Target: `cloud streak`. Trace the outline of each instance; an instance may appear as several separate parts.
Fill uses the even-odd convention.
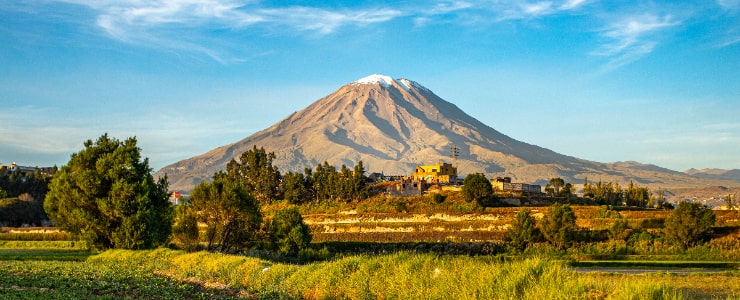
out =
[[[592,52],[592,55],[599,56],[608,57],[609,61],[605,66],[605,71],[610,71],[616,69],[633,62],[650,53],[654,50],[657,44],[655,37],[662,31],[672,27],[682,24],[671,15],[657,16],[652,14],[644,14],[640,15],[630,15],[610,24],[603,29],[600,34],[607,42],[601,46],[598,50]]]
[[[56,0],[61,2],[85,6],[96,12],[95,24],[111,38],[127,43],[201,53],[223,63],[239,60],[207,44],[197,32],[212,30],[229,30],[240,32],[259,33],[266,28],[282,32],[311,32],[319,36],[328,35],[348,27],[361,27],[388,22],[400,18],[409,18],[418,28],[434,22],[441,16],[458,16],[460,21],[484,22],[538,18],[579,8],[586,4],[588,0],[544,1],[535,2],[471,0],[467,1],[442,1],[419,4],[402,4],[397,7],[383,6],[335,9],[306,6],[282,6],[268,7],[258,1],[220,0],[155,0],[151,1],[129,0],[118,1],[70,0]]]

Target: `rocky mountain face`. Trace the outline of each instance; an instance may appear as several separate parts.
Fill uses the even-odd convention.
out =
[[[325,162],[338,167],[344,164],[350,167],[361,160],[368,172],[381,172],[387,175],[411,175],[416,165],[442,162],[453,163],[452,150],[455,146],[459,154],[456,161],[461,176],[471,173],[485,173],[488,177],[509,176],[516,182],[544,184],[552,177],[561,177],[569,182],[580,184],[586,176],[591,181],[616,181],[625,183],[631,181],[656,188],[691,187],[728,184],[733,182],[714,179],[700,178],[654,166],[633,162],[601,163],[584,160],[554,152],[550,150],[513,139],[469,116],[453,104],[442,99],[420,84],[406,79],[394,79],[381,75],[372,75],[341,87],[336,91],[268,128],[232,144],[220,147],[198,156],[180,161],[159,170],[155,176],[169,175],[171,190],[189,191],[200,181],[209,179],[216,171],[224,169],[229,161],[256,145],[276,154],[276,164],[282,172],[292,171],[301,173],[304,168],[315,168],[317,164]]]

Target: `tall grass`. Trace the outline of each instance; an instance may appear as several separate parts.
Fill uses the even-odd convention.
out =
[[[260,298],[353,299],[571,299],[614,297],[618,299],[679,299],[683,297],[678,291],[656,284],[642,283],[626,287],[612,282],[596,280],[571,271],[564,263],[540,258],[533,258],[520,261],[502,262],[489,257],[441,256],[429,254],[398,253],[386,255],[356,255],[302,266],[276,263],[248,257],[201,252],[191,253],[160,249],[151,251],[108,251],[88,259],[89,263],[103,262],[108,263],[134,264],[158,273],[180,280],[195,278],[209,282],[226,284],[230,287],[246,290]]]

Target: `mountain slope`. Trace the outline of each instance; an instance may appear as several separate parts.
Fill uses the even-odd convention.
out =
[[[657,167],[635,163],[622,163],[606,164],[588,161],[560,154],[547,149],[515,140],[478,121],[416,82],[405,79],[394,79],[381,75],[372,75],[341,87],[336,91],[268,128],[235,143],[214,149],[204,154],[164,167],[156,175],[168,174],[172,189],[187,191],[200,181],[208,179],[215,172],[224,168],[228,161],[255,146],[274,152],[277,157],[275,163],[282,172],[303,170],[324,162],[337,166],[345,164],[351,167],[361,159],[369,172],[382,172],[387,175],[409,175],[416,165],[435,163],[441,160],[451,162],[452,147],[456,146],[459,152],[457,160],[460,174],[485,173],[489,176],[511,176],[515,181],[545,184],[549,178],[560,176],[571,182],[581,183],[583,179],[624,182],[634,180],[642,184],[667,186],[671,185],[686,186],[707,184],[704,180]]]

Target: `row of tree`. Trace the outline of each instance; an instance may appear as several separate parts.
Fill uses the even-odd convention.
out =
[[[547,241],[559,249],[564,249],[577,241],[579,229],[576,224],[577,218],[569,204],[555,203],[549,207],[547,212],[539,222],[532,216],[530,210],[522,210],[517,213],[507,233],[507,239],[513,246],[522,250],[535,243]],[[679,244],[685,248],[695,245],[710,236],[716,217],[711,209],[699,203],[681,202],[675,210],[673,210],[665,222],[665,227],[663,231],[665,238]],[[628,228],[626,220],[621,219],[616,221],[609,234],[614,238],[621,236]]]
[[[626,189],[621,187],[619,183],[604,182],[592,183],[586,178],[583,185],[584,189],[583,196],[598,204],[607,205],[620,205],[641,207],[662,208],[671,208],[671,205],[666,201],[664,191],[660,190],[654,194],[650,192],[649,188],[636,185],[631,180]]]
[[[264,148],[254,147],[239,156],[239,160],[233,159],[228,163],[225,171],[218,171],[213,178],[227,178],[241,182],[246,189],[253,194],[259,203],[267,203],[279,199],[284,199],[293,204],[298,204],[317,201],[325,199],[332,200],[347,201],[364,199],[368,197],[367,179],[364,175],[365,171],[362,161],[359,161],[352,170],[343,164],[339,170],[325,162],[317,165],[315,170],[306,168],[303,173],[286,172],[283,176],[273,162],[276,157],[274,152],[266,152]]]
[[[277,189],[268,178],[277,178],[277,170],[271,167],[271,160],[274,155],[255,150],[244,154],[244,163],[231,163],[227,172],[217,173],[213,182],[203,182],[194,189],[189,202],[175,210],[169,201],[167,177],[154,180],[147,158],[143,159],[135,138],[120,141],[105,134],[95,141],[89,140],[84,143],[84,149],[72,155],[70,161],[57,172],[51,181],[44,205],[45,211],[58,227],[64,229],[94,248],[146,249],[166,245],[172,238],[188,249],[197,249],[201,240],[205,241],[207,249],[226,252],[241,248],[251,242],[271,241],[273,246],[286,253],[294,254],[310,242],[311,235],[296,209],[278,212],[269,223],[263,221],[258,198],[268,202],[274,196]]]

